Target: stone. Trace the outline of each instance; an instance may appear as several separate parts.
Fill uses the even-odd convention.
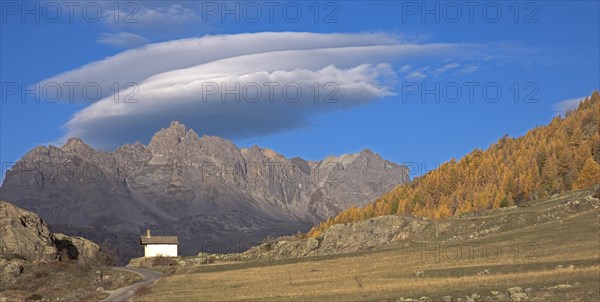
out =
[[[443,296],[440,301],[443,302],[451,302],[453,301],[453,297],[451,296]]]
[[[499,291],[497,291],[493,290],[489,292],[492,294],[490,295],[497,296],[501,294]]]
[[[560,284],[552,287],[550,288],[554,289],[563,289],[575,287],[573,285],[569,284]]]
[[[521,287],[510,287],[512,288],[508,288],[508,294],[512,296],[514,294],[518,293],[522,293],[523,291]]]
[[[528,298],[528,294],[524,293],[522,288],[520,287],[511,287],[513,288],[509,288],[508,291],[509,296],[512,301],[521,301]]]
[[[512,301],[517,301],[515,302],[521,301],[528,298],[528,295],[526,293],[522,293],[523,292],[519,293],[515,293],[511,295],[510,294],[510,299],[511,297]]]

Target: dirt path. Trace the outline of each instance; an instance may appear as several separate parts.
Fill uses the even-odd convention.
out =
[[[136,289],[142,286],[149,285],[153,284],[155,282],[163,275],[159,272],[139,268],[123,267],[116,267],[112,268],[115,269],[133,273],[140,275],[143,279],[134,284],[111,291],[109,296],[100,302],[121,302],[126,301],[132,297],[135,293]]]

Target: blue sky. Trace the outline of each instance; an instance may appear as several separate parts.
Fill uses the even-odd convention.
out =
[[[255,144],[275,150],[289,157],[298,156],[313,160],[368,148],[395,162],[422,166],[417,175],[453,157],[460,158],[474,148],[486,148],[505,134],[518,137],[534,126],[548,123],[551,118],[600,86],[600,9],[598,1],[477,2],[470,9],[463,2],[361,1],[339,2],[286,2],[270,8],[270,2],[82,2],[70,10],[65,1],[26,2],[2,1],[0,37],[2,97],[0,159],[4,170],[29,150],[39,144],[59,144],[72,134],[108,151],[123,142],[148,141],[151,134],[168,125],[168,120],[179,119],[199,133],[226,136],[242,147]],[[240,104],[230,100],[218,101],[219,92],[203,102],[197,83],[259,84],[263,90],[265,81],[297,84],[304,97],[293,103],[276,96],[272,103],[264,99],[266,93],[254,104],[241,97]],[[103,94],[92,103],[77,98],[67,99],[68,82],[80,84],[99,83]],[[20,93],[28,87],[49,87],[48,82],[60,85],[62,98],[26,96]],[[123,88],[128,81],[140,91],[124,89],[118,97],[133,93],[137,103],[113,102],[113,79]],[[321,93],[316,103],[310,84],[318,81]],[[325,92],[333,92],[334,103],[324,103]]]

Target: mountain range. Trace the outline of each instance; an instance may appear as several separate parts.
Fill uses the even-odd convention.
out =
[[[0,190],[0,198],[23,208],[37,213],[49,224],[52,231],[89,238],[98,243],[121,263],[142,253],[137,237],[146,229],[152,229],[154,234],[178,235],[181,243],[180,250],[182,254],[194,254],[200,251],[216,252],[239,251],[257,243],[267,236],[275,236],[307,231],[310,226],[352,206],[361,206],[409,179],[407,167],[385,160],[368,149],[358,153],[327,157],[320,161],[308,161],[298,157],[288,158],[272,150],[258,147],[240,148],[230,141],[219,137],[198,135],[178,122],[172,122],[168,128],[159,130],[146,145],[139,143],[123,145],[112,152],[99,151],[77,138],[71,138],[62,146],[38,146],[27,153],[8,171]]]

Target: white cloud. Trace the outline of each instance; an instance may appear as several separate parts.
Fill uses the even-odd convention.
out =
[[[418,81],[426,78],[428,76],[419,70],[416,70],[411,72],[405,77],[407,78],[405,79]]]
[[[124,28],[140,30],[171,30],[189,24],[200,21],[200,16],[192,9],[183,6],[179,4],[172,4],[168,6],[162,6],[150,7],[134,2],[122,4],[118,10],[107,10],[103,20],[106,26],[118,28]],[[146,2],[145,5],[152,5],[152,2]]]
[[[436,69],[434,73],[439,76],[440,75],[448,71],[459,67],[461,65],[457,63],[450,63]]]
[[[399,72],[405,74],[404,78],[407,80],[416,81],[422,80],[428,77],[426,73],[429,69],[429,65],[418,69],[414,69],[411,65],[407,64],[402,66],[399,70]]]
[[[73,90],[75,99],[81,100],[83,86],[95,82],[101,91],[100,100],[75,114],[66,126],[67,132],[65,137],[78,136],[98,147],[111,148],[122,143],[148,139],[154,132],[173,120],[180,120],[198,132],[229,137],[245,137],[268,134],[309,124],[314,114],[360,105],[394,93],[387,83],[394,80],[396,75],[391,65],[401,66],[417,60],[441,60],[476,52],[478,45],[462,44],[406,44],[396,36],[378,33],[342,34],[326,34],[299,32],[264,32],[257,33],[207,36],[145,45],[49,78],[38,84],[76,82],[80,84]],[[252,102],[246,100],[221,102],[217,96],[206,97],[213,82],[231,90],[237,82],[241,87],[257,84],[262,87],[262,95]],[[302,96],[297,102],[287,102],[280,89],[277,96],[270,98],[265,83],[278,83],[280,87],[288,83],[295,83],[301,88]],[[333,91],[334,87],[323,87],[327,83],[334,83],[338,88],[333,95],[339,102],[325,103],[321,99]],[[410,67],[405,68],[415,80],[425,77],[423,69],[412,71]],[[121,89],[131,82],[137,84],[114,95],[115,81]],[[314,101],[315,82],[320,84],[320,100]],[[124,103],[122,99],[131,93],[138,103]],[[244,95],[239,88],[233,95]]]
[[[125,32],[119,32],[115,33],[102,33],[98,38],[97,42],[102,44],[109,45],[114,47],[123,48],[128,48],[137,47],[146,44],[148,41],[143,37],[139,35],[131,33]]]
[[[475,65],[469,65],[465,67],[458,71],[458,73],[463,75],[472,73],[479,69],[479,67]]]
[[[583,97],[575,98],[562,100],[554,104],[554,108],[555,112],[557,115],[559,114],[564,116],[568,110],[576,109],[579,105],[579,103],[585,99],[587,97]]]
[[[407,64],[405,65],[403,65],[399,70],[399,72],[404,73],[408,73],[411,69],[412,68],[411,65]]]

